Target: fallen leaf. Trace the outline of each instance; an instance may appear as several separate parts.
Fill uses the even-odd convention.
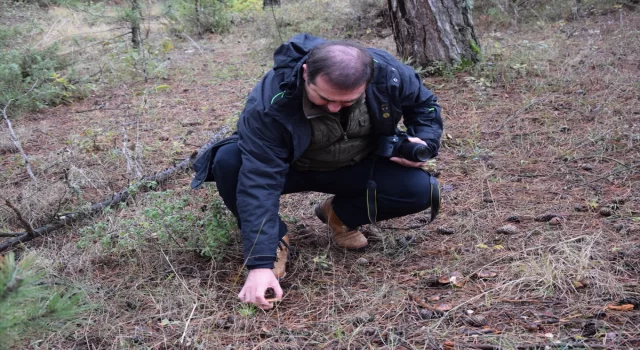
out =
[[[481,249],[485,249],[490,248],[485,244],[481,243],[479,244],[478,244],[474,247]]]
[[[433,302],[438,301],[440,300],[440,296],[436,295],[435,296],[431,296],[427,298],[427,300]]]
[[[573,281],[572,283],[575,289],[580,289],[585,288],[587,284],[582,281]]]
[[[480,270],[480,271],[476,273],[476,276],[481,279],[488,279],[497,277],[498,275],[497,273],[492,271],[486,270]]]
[[[454,350],[455,348],[455,343],[452,341],[445,341],[442,345],[443,350]]]
[[[634,305],[633,304],[629,304],[617,305],[609,304],[605,306],[605,310],[622,311],[630,311],[634,309]]]
[[[441,304],[436,304],[434,308],[439,311],[443,311],[444,312],[449,311],[453,308],[452,307],[450,304],[446,303],[439,303]]]
[[[424,301],[424,300],[416,295],[411,295],[410,293],[409,297],[417,304],[427,309],[433,309],[430,305],[425,302]]]

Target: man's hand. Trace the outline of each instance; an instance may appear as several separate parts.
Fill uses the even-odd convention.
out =
[[[421,168],[427,163],[425,162],[416,162],[410,161],[404,158],[396,157],[391,157],[390,160],[399,164],[408,167],[412,167]],[[418,138],[414,137],[408,137],[408,141],[425,145],[427,144],[422,140]]]
[[[268,288],[273,288],[277,300],[281,300],[283,292],[271,269],[260,268],[256,269],[250,270],[244,285],[238,296],[242,302],[251,303],[262,309],[269,309],[273,306],[273,302],[268,302],[265,298],[265,293]]]

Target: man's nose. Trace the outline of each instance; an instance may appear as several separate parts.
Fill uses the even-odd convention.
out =
[[[326,105],[328,109],[331,113],[337,113],[342,107],[341,103],[330,103]]]

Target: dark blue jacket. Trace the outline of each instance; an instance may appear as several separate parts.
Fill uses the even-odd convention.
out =
[[[303,113],[302,100],[304,85],[301,68],[311,48],[326,41],[304,33],[295,36],[276,50],[274,54],[275,65],[252,90],[237,125],[237,133],[200,155],[193,166],[197,172],[191,186],[197,188],[205,181],[215,180],[208,173],[218,145],[230,142],[239,142],[242,159],[238,182],[237,203],[241,226],[244,256],[247,267],[274,262],[279,241],[279,223],[278,216],[281,194],[289,167],[309,146],[311,138],[310,123]],[[386,52],[375,49],[368,49],[374,59],[374,78],[366,89],[366,102],[374,129],[374,137],[396,134],[399,121],[403,118],[408,134],[425,140],[436,157],[443,126],[439,106],[433,93],[424,87],[420,78],[413,69],[399,62]]]

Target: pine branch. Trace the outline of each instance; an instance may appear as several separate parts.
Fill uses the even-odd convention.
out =
[[[16,290],[22,284],[23,278],[18,275],[18,269],[15,262],[15,258],[13,254],[9,254],[9,256],[0,260],[0,302],[4,300],[8,295]]]
[[[80,291],[49,283],[45,280],[46,272],[43,267],[36,265],[35,255],[29,254],[16,263],[14,252],[10,252],[4,257],[0,257],[0,349],[11,348],[19,339],[24,340],[44,330],[60,330],[61,322],[71,322],[78,323],[78,315],[93,307],[85,302],[85,297]]]

